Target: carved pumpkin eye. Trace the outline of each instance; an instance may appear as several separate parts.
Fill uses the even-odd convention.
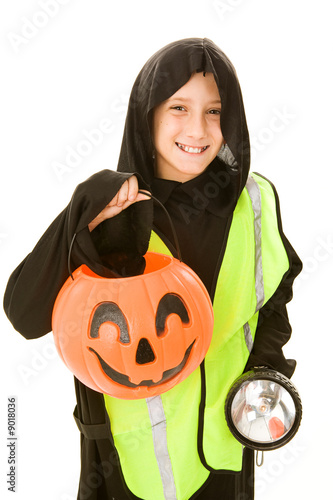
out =
[[[122,344],[126,344],[130,342],[130,338],[128,330],[128,325],[125,317],[118,305],[112,302],[104,302],[97,306],[92,319],[90,330],[90,338],[99,338],[99,329],[102,324],[106,322],[111,322],[115,324],[119,327],[120,333],[119,340]]]
[[[172,293],[166,293],[161,299],[158,305],[156,316],[156,320],[155,324],[156,328],[156,332],[159,337],[165,333],[165,325],[167,317],[171,314],[176,314],[181,318],[182,323],[187,324],[190,322],[188,312],[184,302],[179,295]]]

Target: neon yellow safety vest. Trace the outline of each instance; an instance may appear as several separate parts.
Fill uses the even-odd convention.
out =
[[[203,363],[185,380],[164,394],[143,400],[123,400],[104,395],[106,408],[110,419],[111,429],[119,456],[122,470],[128,488],[138,497],[147,500],[187,500],[203,485],[212,470],[240,471],[242,467],[242,446],[231,434],[225,421],[224,406],[227,393],[233,382],[243,371],[253,344],[257,323],[259,310],[275,292],[290,264],[279,231],[275,195],[269,182],[256,174],[251,174],[235,208],[222,265],[219,273],[213,305],[214,313],[214,330],[210,347]],[[149,250],[170,254],[168,249],[156,234],[152,233]]]

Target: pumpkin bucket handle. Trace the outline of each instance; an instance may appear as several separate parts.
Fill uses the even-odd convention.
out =
[[[179,242],[174,225],[170,216],[165,206],[155,197],[151,193],[140,190],[139,189],[138,193],[148,196],[163,209],[167,217],[170,224],[173,236],[175,247],[177,252],[178,260],[182,263],[182,258],[180,249]],[[67,264],[69,275],[74,282],[74,278],[71,269],[71,254],[74,242],[76,237],[76,233],[74,233],[70,245],[68,255]]]

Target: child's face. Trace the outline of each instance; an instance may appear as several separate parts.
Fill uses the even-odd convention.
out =
[[[221,102],[219,92],[213,74],[194,73],[188,82],[169,98],[154,108],[153,123],[153,140],[155,148],[155,175],[160,178],[185,182],[201,174],[216,156],[224,141],[220,125]]]

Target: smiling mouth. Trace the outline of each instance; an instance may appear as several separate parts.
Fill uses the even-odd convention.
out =
[[[199,154],[205,151],[209,146],[209,145],[202,147],[196,147],[185,145],[177,142],[175,143],[178,147],[180,150],[190,153]]]
[[[141,387],[139,386],[152,387],[158,385],[169,380],[179,373],[184,367],[188,359],[195,341],[188,347],[186,351],[183,359],[180,364],[175,367],[168,370],[164,371],[161,379],[157,382],[153,382],[153,380],[144,380],[137,384],[132,383],[127,375],[118,372],[108,365],[103,359],[93,348],[89,347],[88,350],[95,354],[99,361],[101,367],[106,376],[115,382],[124,386],[132,388]]]

